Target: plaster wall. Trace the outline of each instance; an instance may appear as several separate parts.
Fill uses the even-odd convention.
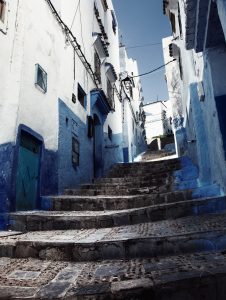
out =
[[[222,130],[220,128],[224,122],[224,99],[226,92],[225,84],[223,80],[226,66],[225,51],[225,47],[219,47],[206,50],[202,53],[197,53],[193,50],[186,50],[184,38],[186,27],[184,1],[179,1],[180,5],[182,29],[182,35],[178,36],[178,26],[174,38],[168,38],[163,41],[163,47],[167,46],[170,42],[175,42],[178,46],[180,50],[184,76],[180,79],[178,75],[178,67],[175,62],[166,67],[166,74],[170,98],[172,102],[174,120],[176,119],[175,112],[182,118],[181,126],[176,127],[174,121],[174,130],[177,143],[178,154],[180,146],[185,149],[184,153],[191,157],[193,161],[199,166],[199,180],[205,184],[216,183],[225,188],[225,163],[224,138]],[[218,10],[224,32],[225,32],[225,0],[218,0]],[[171,94],[171,89],[173,80],[173,76],[180,81],[179,90],[179,94],[182,105],[175,101],[177,91]],[[165,63],[169,57],[164,48]],[[180,131],[184,132],[185,138],[178,134]],[[220,106],[216,105],[220,101]]]
[[[9,211],[11,203],[15,197],[15,176],[17,168],[18,138],[21,126],[25,127],[31,132],[37,134],[43,142],[43,151],[41,161],[41,195],[48,195],[63,191],[64,187],[71,187],[84,182],[90,182],[93,177],[93,139],[87,137],[87,116],[93,114],[93,108],[90,103],[90,93],[96,86],[62,30],[59,24],[53,15],[46,1],[24,0],[7,1],[7,17],[5,25],[0,23],[0,54],[1,70],[4,75],[0,81],[1,98],[0,111],[1,127],[5,129],[0,131],[0,164],[2,169],[0,179],[1,212]],[[63,20],[75,35],[88,61],[94,70],[94,42],[93,31],[101,32],[94,13],[94,1],[86,0],[78,2],[73,1],[51,0]],[[105,158],[104,171],[109,169],[113,163],[122,161],[122,124],[121,103],[115,92],[115,110],[104,116],[103,131],[103,153]],[[111,63],[118,75],[120,70],[118,42],[118,28],[113,32],[111,11],[113,7],[111,1],[108,1],[109,8],[105,14],[100,0],[96,2],[101,13],[109,41],[109,57],[102,60],[102,83],[99,87],[107,94],[106,83],[107,72],[105,62]],[[47,72],[47,92],[45,93],[35,86],[35,67],[37,63]],[[80,165],[77,169],[72,166],[71,150],[72,146],[71,141],[73,134],[79,139],[81,150]],[[78,82],[85,91],[87,106],[83,107],[76,98],[76,103],[72,103],[72,92],[77,96],[77,90]],[[112,129],[113,139],[110,143],[107,138],[108,126]],[[115,85],[119,91],[119,84],[116,80]],[[104,146],[111,146],[109,149]]]
[[[161,102],[157,102],[159,103],[153,103],[147,104],[144,106],[144,110],[146,115],[146,119],[145,126],[147,137],[147,138],[148,143],[149,145],[153,138],[154,137],[165,134],[164,133],[164,129],[163,124],[162,114],[163,110]]]
[[[123,102],[122,106],[123,114],[122,118],[123,122],[123,140],[124,158],[127,162],[127,155],[130,162],[134,160],[134,157],[138,155],[145,150],[146,146],[146,142],[143,133],[144,128],[142,127],[142,123],[139,118],[140,113],[142,113],[143,109],[143,103],[141,82],[140,82],[138,66],[137,61],[132,58],[128,57],[125,47],[121,45],[120,50],[120,58],[121,74],[126,77],[127,75],[131,81],[132,95],[124,86],[123,91]]]

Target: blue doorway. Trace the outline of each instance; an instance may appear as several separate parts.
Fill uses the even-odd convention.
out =
[[[18,159],[18,163],[16,181],[16,210],[32,210],[37,208],[38,194],[39,173],[40,167],[41,142],[31,135],[25,131],[21,131]]]
[[[96,114],[94,114],[94,177],[97,178],[101,177],[103,174],[103,127],[100,121],[100,120]]]

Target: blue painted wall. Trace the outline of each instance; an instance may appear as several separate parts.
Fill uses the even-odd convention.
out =
[[[223,147],[225,158],[226,160],[226,95],[222,95],[215,98],[218,115],[219,123],[222,136],[223,143]]]
[[[108,133],[104,133],[104,174],[106,174],[113,165],[114,164],[117,162],[123,162],[123,158],[122,141],[122,134],[112,134],[112,139],[111,141],[108,137]]]
[[[206,130],[203,113],[200,100],[199,99],[197,89],[197,84],[195,83],[190,85],[190,95],[193,119],[193,124],[191,124],[195,127],[196,139],[195,144],[196,142],[196,148],[197,149],[193,148],[193,151],[197,152],[198,159],[199,165],[199,178],[201,182],[201,183],[206,184],[211,183],[211,172],[210,165],[209,150]],[[194,155],[194,153],[190,155],[193,156],[197,153],[195,153]],[[189,148],[190,150],[191,152],[191,148]]]
[[[18,155],[20,140],[21,132],[22,130],[27,132],[39,140],[42,144],[41,150],[40,165],[40,177],[38,183],[38,191],[37,208],[40,207],[40,196],[43,195],[55,194],[58,192],[57,179],[57,153],[45,149],[43,138],[39,134],[35,132],[30,128],[22,124],[18,125],[18,131],[16,141],[16,143],[11,143],[0,145],[0,211],[0,229],[6,229],[8,225],[8,213],[15,210],[16,202],[16,178],[18,163]]]
[[[12,202],[13,196],[12,181],[13,167],[14,153],[15,145],[12,144],[14,143],[8,143],[6,144],[0,145],[0,229],[6,229],[7,225],[7,218],[5,214],[10,210],[10,206]]]
[[[58,184],[60,194],[66,188],[76,187],[78,185],[82,183],[87,183],[92,181],[93,175],[93,139],[87,137],[88,128],[88,124],[81,121],[81,120],[63,101],[59,99],[59,129],[58,152]],[[80,163],[77,167],[72,164],[72,135],[79,141],[80,147]]]

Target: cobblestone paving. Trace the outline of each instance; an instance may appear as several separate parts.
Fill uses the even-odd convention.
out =
[[[0,245],[8,242],[25,241],[33,241],[52,242],[62,240],[75,243],[88,242],[91,240],[94,242],[112,240],[120,240],[153,237],[165,237],[183,235],[199,232],[204,232],[222,230],[226,230],[226,214],[211,214],[213,215],[191,216],[174,220],[168,220],[151,223],[143,223],[135,225],[115,227],[115,228],[92,229],[86,230],[69,230],[37,232],[31,232],[24,234],[0,238]]]
[[[135,289],[139,286],[143,288],[155,289],[158,286],[164,284],[165,286],[175,280],[175,274],[181,273],[176,281],[188,279],[194,276],[198,280],[215,272],[226,272],[226,256],[219,253],[192,254],[190,255],[147,259],[140,259],[125,261],[106,261],[94,263],[78,263],[42,261],[33,259],[18,259],[0,258],[0,299],[6,299],[11,296],[11,299],[23,299],[27,298],[50,299],[56,299],[58,298],[67,299],[81,295],[84,297],[93,295],[92,299],[96,299],[97,295],[109,293],[109,298],[112,293],[116,294],[129,289]]]

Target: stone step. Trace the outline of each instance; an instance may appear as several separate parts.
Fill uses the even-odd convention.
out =
[[[107,176],[108,177],[124,177],[131,176],[129,177],[140,176],[145,176],[143,175],[150,176],[155,176],[167,174],[172,174],[174,171],[179,170],[180,167],[174,166],[176,167],[170,167],[160,166],[162,167],[154,168],[139,168],[135,169],[131,168],[115,168],[110,171]]]
[[[188,216],[219,212],[226,209],[226,197],[221,197],[217,198],[190,200],[166,204],[155,205],[133,209],[111,211],[73,211],[69,212],[63,211],[31,211],[11,213],[11,230],[28,231],[61,230],[80,229],[103,228],[113,227],[125,225],[130,225],[149,222],[153,222],[161,220],[174,219]]]
[[[64,194],[67,195],[83,195],[92,196],[109,195],[107,196],[116,195],[120,196],[133,195],[149,195],[153,193],[166,193],[166,192],[171,190],[171,185],[169,184],[170,185],[152,186],[145,187],[139,188],[128,188],[117,186],[119,187],[104,187],[98,188],[100,187],[88,188],[87,188],[65,189]]]
[[[71,195],[67,195],[47,197],[42,197],[42,209],[46,210],[71,211],[79,211],[90,210],[94,211],[107,210],[114,210],[129,209],[143,207],[163,203],[167,203],[183,201],[187,199],[192,199],[192,190],[186,190],[184,191],[177,191],[159,194],[142,195],[126,196],[109,196],[105,195],[101,196],[91,196]]]
[[[168,167],[178,165],[182,164],[181,163],[181,158],[174,158],[172,159],[166,159],[158,161],[149,161],[151,162],[144,161],[129,163],[118,163],[114,165],[114,168],[130,168],[135,169],[133,168],[148,167],[155,167],[164,166]]]
[[[168,220],[151,223],[145,223],[134,225],[109,228],[81,230],[44,231],[31,232],[24,234],[2,238],[0,240],[0,257],[6,256],[14,258],[40,258],[46,260],[53,260],[54,258],[58,260],[83,261],[97,261],[107,259],[126,259],[150,257],[169,255],[179,255],[187,253],[195,253],[205,251],[226,251],[226,213],[198,216],[191,216],[173,220]]]
[[[138,182],[149,182],[161,180],[165,180],[165,178],[172,179],[173,177],[171,174],[166,172],[166,173],[155,174],[151,174],[140,176],[139,175],[139,180],[135,177],[126,176],[124,177],[105,177],[98,179],[94,180],[94,183],[97,184],[103,184],[101,183],[108,184],[116,184],[123,185],[128,183],[131,184]]]
[[[85,262],[81,263],[67,262],[46,261],[35,259],[10,259],[5,257],[0,259],[0,265],[5,271],[1,272],[0,289],[1,298],[4,299],[70,299],[115,300],[119,299],[130,300],[199,300],[203,299],[216,300],[225,300],[226,272],[226,255],[219,252],[209,253],[191,254],[167,257],[125,260],[111,260],[99,262]]]
[[[106,189],[110,188],[110,189],[114,188],[118,189],[125,188],[140,188],[152,186],[161,186],[169,183],[170,181],[171,183],[172,178],[163,178],[163,177],[158,179],[144,180],[146,181],[137,180],[133,182],[119,182],[121,183],[115,182],[108,183],[102,182],[100,182],[92,184],[81,184],[80,187],[82,189]]]

